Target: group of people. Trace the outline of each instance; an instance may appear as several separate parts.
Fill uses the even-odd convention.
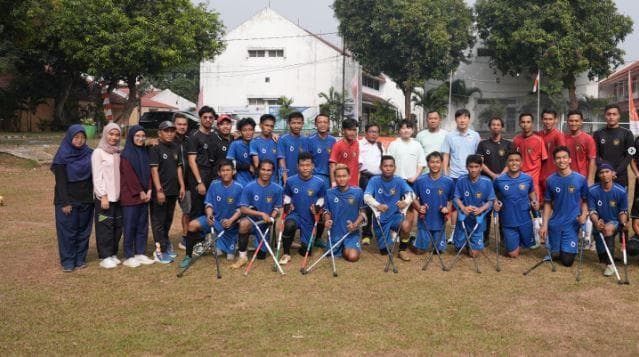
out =
[[[256,123],[251,117],[238,120],[232,134],[233,119],[206,106],[199,109],[200,127],[188,134],[188,118],[179,114],[159,125],[157,141],[150,143],[142,126],[130,127],[124,147],[120,150],[121,128],[115,123],[106,124],[96,150],[88,148],[85,133],[81,125],[70,126],[51,165],[56,181],[54,204],[61,265],[65,273],[85,267],[89,238],[94,223],[100,267],[114,268],[121,263],[117,254],[121,235],[124,239],[123,265],[130,267],[175,261],[177,254],[168,236],[178,202],[182,210],[182,237],[178,245],[186,251],[179,265],[184,269],[192,263],[194,248],[211,230],[218,236],[215,253],[235,262],[230,267],[239,269],[248,263],[247,251],[250,235],[255,236],[256,259],[266,259],[270,246],[261,243],[264,227],[276,225],[283,242],[279,265],[289,264],[295,236],[299,230],[299,253],[306,256],[317,246],[327,249],[322,237],[326,229],[329,248],[349,262],[358,261],[362,248],[375,238],[380,254],[396,254],[403,261],[411,260],[409,250],[418,255],[434,250],[444,252],[447,248],[446,225],[449,220],[453,231],[449,240],[457,251],[466,247],[470,256],[477,256],[485,247],[492,217],[499,216],[499,229],[508,257],[516,258],[522,249],[547,245],[549,254],[569,267],[577,255],[578,231],[604,236],[596,245],[600,261],[606,265],[604,275],[613,275],[604,244],[614,251],[615,234],[628,230],[630,217],[635,231],[639,231],[639,206],[628,215],[627,165],[639,176],[634,139],[631,132],[619,126],[620,109],[614,104],[605,108],[607,126],[591,136],[581,130],[583,115],[577,111],[568,112],[568,134],[558,131],[556,111],[543,110],[543,130],[535,133],[533,115],[525,113],[518,118],[521,131],[512,142],[502,137],[504,123],[498,116],[489,120],[490,137],[484,140],[471,127],[470,111],[462,109],[455,113],[455,129],[449,133],[440,128],[441,118],[437,112],[427,112],[426,128],[413,138],[415,127],[410,119],[400,122],[399,136],[385,148],[379,141],[380,125],[367,123],[363,139],[358,139],[358,121],[351,119],[342,120],[340,141],[330,134],[330,117],[321,113],[314,118],[316,132],[309,136],[302,135],[305,117],[299,111],[287,115],[288,133],[278,136],[273,133],[276,118],[268,113],[259,118],[260,134],[255,134]],[[152,258],[146,256],[149,218],[155,245]]]

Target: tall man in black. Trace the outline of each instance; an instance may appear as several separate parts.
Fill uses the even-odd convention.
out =
[[[627,168],[636,153],[636,149],[634,146],[634,137],[631,131],[620,126],[619,124],[620,114],[620,107],[614,103],[605,107],[605,117],[607,125],[603,128],[596,131],[593,136],[596,145],[597,155],[596,162],[598,167],[604,163],[610,164],[614,169],[616,176],[615,182],[627,189],[628,185]]]
[[[191,134],[189,138],[188,155],[188,159],[190,172],[188,184],[191,194],[191,204],[190,217],[199,217],[204,215],[204,199],[206,191],[215,175],[213,170],[215,159],[213,154],[217,151],[213,149],[215,143],[211,129],[212,123],[218,117],[212,107],[204,106],[199,110],[200,124],[199,129]],[[186,255],[191,256],[194,244],[202,240],[201,234],[188,232],[186,242]]]
[[[183,166],[183,176],[186,190],[184,198],[178,201],[182,212],[182,216],[181,220],[182,226],[182,236],[179,245],[179,249],[186,249],[186,235],[188,231],[188,225],[190,221],[189,216],[191,208],[191,198],[190,189],[188,183],[188,178],[190,174],[187,155],[188,149],[188,143],[189,137],[188,128],[189,120],[185,114],[180,113],[176,113],[173,118],[173,120],[176,130],[176,135],[174,141],[179,147],[180,156]]]
[[[218,179],[218,174],[219,164],[226,159],[228,149],[233,138],[231,134],[232,126],[232,122],[231,117],[225,114],[221,114],[216,119],[216,129],[212,130],[211,136],[213,143],[213,145],[209,147],[210,151],[210,158],[212,162],[213,172],[212,170],[213,179]]]

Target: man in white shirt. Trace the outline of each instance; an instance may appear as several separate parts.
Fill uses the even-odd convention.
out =
[[[380,133],[380,128],[378,124],[374,123],[368,123],[365,128],[365,137],[359,140],[359,148],[360,152],[359,159],[359,172],[360,170],[359,187],[363,190],[365,190],[371,177],[381,174],[380,166],[381,158],[385,153],[381,142],[377,141]],[[366,206],[367,225],[362,228],[362,245],[369,245],[372,237],[371,225],[372,223],[372,212],[370,208]]]
[[[417,134],[415,139],[419,142],[423,149],[424,153],[424,157],[427,157],[431,152],[440,151],[446,135],[448,132],[445,130],[440,128],[441,120],[440,114],[436,111],[429,111],[427,114],[426,124],[427,128],[421,131]],[[428,173],[428,167],[426,166],[424,172]]]
[[[399,134],[401,136],[390,143],[387,154],[394,157],[396,165],[395,175],[405,179],[410,186],[418,179],[426,165],[425,155],[422,147],[419,142],[412,138],[414,130],[414,123],[409,120],[403,120],[400,124]],[[416,216],[412,205],[408,210],[406,216],[406,220],[411,223],[412,228],[416,222]],[[407,251],[400,251],[399,257],[403,260],[408,261]]]

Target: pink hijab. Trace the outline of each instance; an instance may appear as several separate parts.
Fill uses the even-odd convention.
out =
[[[102,135],[97,147],[103,150],[109,154],[119,154],[120,151],[119,144],[113,145],[108,144],[107,139],[108,133],[112,130],[116,130],[121,133],[120,127],[116,123],[111,122],[106,125],[103,129]]]

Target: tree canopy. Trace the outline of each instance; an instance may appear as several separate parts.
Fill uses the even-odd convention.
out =
[[[466,56],[464,51],[472,45],[474,40],[472,11],[463,0],[335,0],[334,5],[335,14],[340,22],[339,31],[348,48],[367,71],[374,73],[383,72],[392,78],[404,92],[405,100],[405,117],[410,118],[411,93],[416,86],[422,86],[427,79],[445,80]]]
[[[491,54],[491,65],[505,74],[514,75],[521,73],[528,73],[533,77],[540,69],[542,73],[542,81],[558,81],[569,93],[570,109],[576,109],[578,104],[575,89],[575,80],[577,75],[586,72],[590,78],[607,76],[615,66],[623,63],[623,51],[618,46],[632,30],[632,19],[618,12],[613,0],[544,0],[478,0],[476,4],[477,24],[480,37]]]

